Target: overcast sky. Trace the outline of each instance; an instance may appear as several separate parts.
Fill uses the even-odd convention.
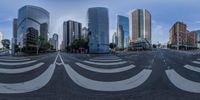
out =
[[[87,20],[86,16],[88,8],[93,7],[106,7],[109,9],[110,37],[110,41],[112,36],[112,35],[116,29],[116,15],[121,15],[128,16],[128,12],[131,10],[141,8],[147,9],[151,13],[152,17],[152,42],[155,43],[159,42],[163,43],[167,43],[168,39],[168,33],[171,26],[177,21],[182,21],[188,25],[189,31],[200,29],[200,0],[0,0],[0,30],[3,34],[3,38],[11,39],[12,35],[12,20],[17,17],[18,9],[25,5],[33,5],[41,7],[45,9],[50,12],[50,30],[51,35],[50,36],[54,33],[58,33],[60,38],[60,43],[62,39],[62,29],[63,21],[71,20],[75,20],[81,22],[85,27],[87,24]]]

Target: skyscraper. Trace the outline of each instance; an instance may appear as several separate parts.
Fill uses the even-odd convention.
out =
[[[53,44],[55,50],[58,50],[58,34],[54,33],[53,36],[54,43]]]
[[[93,8],[89,8],[87,13],[88,17],[88,21],[89,35],[89,52],[92,53],[108,53],[109,51],[109,23],[108,10],[107,8],[99,7],[95,7]]]
[[[145,9],[137,9],[132,11],[131,10],[129,17],[129,23],[130,37],[130,41],[133,42],[145,41],[149,43],[150,45],[151,43],[151,14]]]
[[[3,48],[2,42],[3,36],[3,35],[0,31],[0,49]]]
[[[117,17],[117,36],[118,40],[117,38],[118,42],[117,40],[118,44],[117,42],[117,47],[121,49],[127,48],[129,41],[128,43],[129,39],[128,41],[129,37],[129,22],[128,17],[123,16],[119,15]]]
[[[114,32],[112,38],[112,43],[116,44],[117,46],[117,34],[118,33]]]
[[[17,48],[15,48],[17,44],[17,19],[15,17],[13,20],[13,32],[12,45],[12,53],[15,53],[15,49]]]
[[[58,34],[54,33],[52,38],[49,38],[49,43],[54,47],[51,49],[58,50]]]
[[[74,42],[76,40],[81,38],[81,34],[82,24],[78,22],[70,20],[68,21],[63,23],[63,39],[64,47],[70,46],[72,42]]]
[[[26,52],[33,52],[37,51],[38,44],[36,43],[35,39],[39,38],[37,37],[39,36],[43,38],[45,43],[46,42],[47,42],[48,37],[49,19],[49,12],[42,8],[34,6],[28,5],[19,9],[18,16],[18,20],[17,24],[18,28],[17,33],[17,42],[20,48],[24,48],[22,49]]]

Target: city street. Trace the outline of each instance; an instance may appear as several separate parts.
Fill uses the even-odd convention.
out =
[[[18,57],[6,56],[0,56],[0,100],[199,100],[200,96],[200,55],[198,54],[185,53],[167,49],[155,49],[151,51],[129,52],[123,52],[116,54],[75,54],[60,52],[35,56]]]

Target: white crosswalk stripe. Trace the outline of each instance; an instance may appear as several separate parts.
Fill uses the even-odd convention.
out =
[[[200,68],[195,66],[187,65],[183,66],[188,69],[193,71],[200,72]]]
[[[97,68],[82,64],[83,63],[75,63],[82,68],[86,69],[90,71],[101,73],[116,73],[126,71],[131,69],[135,67],[135,65],[131,65],[123,67],[110,69]]]
[[[36,60],[31,60],[33,61],[20,62],[12,62],[14,63],[6,62],[0,62],[0,65],[8,65],[12,66],[17,65],[23,65],[33,63],[38,61]]]
[[[104,59],[90,59],[90,61],[105,62],[110,62],[121,61],[123,59],[111,59],[113,60],[106,59],[108,60]]]
[[[39,89],[46,85],[50,80],[53,74],[55,69],[55,65],[50,65],[48,69],[38,77],[29,81],[25,82],[17,83],[12,84],[0,83],[0,93],[25,93],[34,91]]]
[[[0,61],[5,61],[12,62],[23,61],[27,61],[31,59],[0,59]]]
[[[86,61],[82,61],[89,64],[100,65],[118,65],[128,63],[126,61],[116,62],[108,63],[100,62],[96,62]]]
[[[129,90],[137,87],[144,83],[148,78],[151,74],[152,70],[145,69],[136,75],[128,79],[123,80],[119,81],[109,82],[105,82],[92,80],[85,77],[76,72],[72,67],[71,69],[71,66],[67,64],[64,65],[64,66],[66,70],[66,71],[71,79],[77,84],[82,87],[93,90],[100,91],[120,91]]]
[[[200,61],[193,61],[194,64],[200,64]]]
[[[44,64],[45,63],[38,63],[38,64],[31,66],[26,67],[24,68],[10,69],[0,68],[0,73],[11,74],[16,74],[30,71],[35,69],[38,68]]]
[[[195,93],[200,93],[200,83],[192,81],[189,80],[185,78],[178,74],[175,70],[171,69],[169,70],[167,70],[165,71],[170,81],[178,88],[184,91]]]

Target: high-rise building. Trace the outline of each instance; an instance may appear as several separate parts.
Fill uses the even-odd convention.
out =
[[[81,38],[87,41],[88,41],[88,28],[84,27],[83,26],[81,34]]]
[[[150,45],[151,43],[151,14],[145,9],[138,9],[131,11],[129,17],[129,22],[130,42],[136,43],[135,42],[145,41],[149,43]]]
[[[70,20],[68,21],[63,23],[63,39],[64,47],[70,46],[72,42],[75,42],[73,41],[77,40],[81,38],[81,34],[82,24],[78,22]]]
[[[0,49],[3,48],[2,42],[3,36],[3,35],[0,31]]]
[[[49,38],[49,43],[54,47],[51,49],[58,50],[58,34],[54,33],[52,38]]]
[[[88,19],[89,38],[89,52],[92,53],[108,53],[109,51],[109,24],[108,9],[103,7],[96,7],[92,8],[89,8],[87,13]]]
[[[14,55],[16,47],[17,43],[17,19],[15,17],[13,20],[13,32],[12,45],[12,52]]]
[[[117,34],[118,33],[114,32],[112,38],[112,43],[116,44],[117,46]]]
[[[179,50],[180,47],[182,47],[186,46],[187,42],[187,37],[186,39],[188,31],[187,30],[187,25],[185,23],[181,22],[180,23],[179,21],[175,23],[171,28],[169,32],[169,43],[173,49],[174,48],[175,48]]]
[[[42,39],[43,37],[43,42],[47,42],[48,38],[49,20],[49,12],[42,8],[34,6],[28,5],[19,9],[18,15],[17,26],[17,43],[21,49],[22,48],[25,52],[36,52],[37,50],[38,44],[36,43],[36,39],[40,36]]]
[[[123,49],[128,47],[128,42],[129,44],[128,40],[129,42],[128,38],[129,40],[129,22],[128,17],[123,16],[119,15],[117,17],[117,37],[118,37],[117,41],[118,39],[117,43],[118,41],[117,46],[118,48]]]
[[[53,36],[54,44],[53,45],[55,50],[58,50],[58,34],[54,33]]]

